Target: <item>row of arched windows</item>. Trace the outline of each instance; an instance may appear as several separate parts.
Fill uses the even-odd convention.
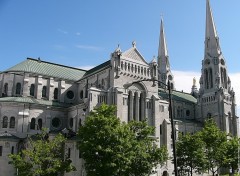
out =
[[[17,95],[21,95],[22,86],[21,83],[17,83],[16,85],[15,94]],[[5,97],[3,96],[8,96],[8,83],[5,83],[4,86],[3,95],[1,96]],[[30,89],[30,96],[35,96],[35,84],[31,84]],[[45,98],[47,97],[47,86],[43,86],[42,89],[42,97]],[[54,91],[54,99],[58,99],[58,88],[55,88]]]
[[[10,123],[8,120],[8,118],[9,117],[5,116],[3,118],[2,124],[2,128],[8,128],[8,124],[9,124],[9,128],[15,128],[15,117],[11,117],[10,119]]]
[[[135,65],[125,62],[125,64],[122,60],[121,65],[121,69],[126,71],[140,74],[147,76],[145,75],[149,76],[150,74],[150,69],[148,68],[146,68]]]

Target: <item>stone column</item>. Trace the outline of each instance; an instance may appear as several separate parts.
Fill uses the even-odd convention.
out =
[[[139,94],[140,93],[136,92],[134,98],[135,102],[134,106],[135,104],[135,117],[134,117],[136,121],[139,121],[139,107],[140,109],[139,104]]]

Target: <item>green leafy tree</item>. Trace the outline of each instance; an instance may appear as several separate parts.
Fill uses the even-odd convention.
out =
[[[206,121],[204,127],[201,131],[200,134],[202,140],[205,144],[205,156],[207,160],[207,169],[211,172],[213,176],[216,174],[219,169],[219,168],[224,166],[226,162],[226,151],[227,137],[226,133],[220,130],[217,126],[215,122],[211,119],[207,120]]]
[[[229,139],[226,144],[226,150],[225,163],[225,167],[229,168],[230,169],[231,169],[233,174],[236,172],[234,171],[238,169],[238,164],[239,160],[238,160],[239,155],[238,151],[240,147],[239,141],[240,139],[236,137],[233,137]]]
[[[123,123],[115,116],[116,108],[115,106],[109,106],[104,104],[90,113],[83,126],[79,128],[78,137],[78,146],[83,158],[85,161],[85,166],[88,176],[113,176],[138,175],[151,172],[152,168],[167,158],[166,148],[158,149],[154,144],[155,139],[151,139],[149,136],[153,134],[153,130],[146,126],[146,122],[130,122],[129,124]],[[139,168],[137,164],[141,164],[144,168]],[[139,174],[138,169],[141,169],[141,173]]]
[[[29,138],[28,141],[28,148],[21,151],[17,154],[10,154],[9,157],[11,159],[10,164],[13,164],[17,171],[19,176],[56,176],[60,173],[73,171],[75,168],[71,163],[72,161],[68,158],[64,157],[64,143],[66,140],[60,133],[51,140],[48,139],[46,131],[43,130],[42,134],[36,135],[37,139],[33,139]]]
[[[167,150],[164,146],[160,148],[156,145],[157,140],[153,135],[155,130],[154,127],[151,127],[147,125],[147,121],[138,122],[136,121],[132,121],[127,125],[129,126],[131,131],[134,136],[133,145],[133,151],[135,151],[134,156],[131,163],[129,168],[128,175],[141,176],[149,175],[153,173],[155,173],[154,172],[153,168],[157,167],[158,164],[162,165],[168,158],[168,154]]]
[[[185,135],[179,135],[179,138],[176,144],[177,164],[179,168],[180,166],[181,173],[185,174],[187,174],[183,171],[188,170],[188,173],[189,171],[191,176],[193,175],[193,171],[200,172],[204,172],[205,168],[206,159],[205,158],[204,147],[204,143],[201,139],[198,132],[192,135],[188,133]]]

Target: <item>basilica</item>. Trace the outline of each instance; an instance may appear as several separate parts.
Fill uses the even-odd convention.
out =
[[[228,75],[227,64],[222,52],[209,0],[207,0],[206,7],[205,45],[203,53],[201,75],[198,88],[194,79],[191,93],[175,90],[174,76],[171,71],[163,20],[161,20],[158,56],[147,62],[133,41],[132,47],[123,52],[119,45],[111,54],[109,60],[89,70],[84,70],[68,66],[32,58],[28,58],[4,71],[0,72],[0,167],[1,175],[12,176],[17,172],[9,163],[8,154],[19,152],[28,137],[37,133],[44,127],[48,129],[49,135],[53,136],[57,133],[71,133],[65,145],[66,151],[77,170],[66,174],[66,176],[86,176],[83,160],[76,146],[74,135],[94,108],[104,103],[117,106],[116,116],[126,122],[133,120],[140,121],[147,118],[148,124],[155,127],[155,137],[159,138],[158,146],[166,145],[170,154],[172,150],[171,127],[171,120],[169,116],[169,95],[165,84],[170,83],[172,102],[172,114],[176,133],[193,133],[201,129],[206,118],[213,118],[221,130],[239,136],[238,118],[236,114],[235,94],[231,85],[231,80]],[[169,160],[164,166],[157,168],[155,176],[160,176],[165,172],[172,174],[174,169],[172,164]]]

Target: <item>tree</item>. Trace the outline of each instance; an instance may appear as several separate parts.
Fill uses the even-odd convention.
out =
[[[135,121],[131,121],[128,125],[134,137],[133,144],[133,148],[132,148],[135,153],[130,166],[129,168],[128,175],[141,176],[149,175],[153,173],[155,173],[154,172],[153,168],[157,167],[158,164],[162,165],[168,158],[168,154],[167,150],[164,146],[160,148],[156,145],[157,139],[153,135],[155,130],[154,127],[151,127],[147,125],[147,120],[140,122]]]
[[[225,167],[229,168],[230,169],[231,169],[233,174],[236,172],[234,171],[238,169],[239,155],[238,151],[240,147],[239,141],[240,139],[236,137],[233,137],[229,139],[226,144],[226,152]]]
[[[177,164],[181,169],[182,171],[185,170],[190,169],[190,172],[191,176],[192,176],[193,172],[193,171],[200,172],[204,172],[205,168],[206,158],[205,160],[204,147],[204,143],[201,139],[198,132],[192,135],[188,133],[185,135],[179,135],[179,139],[176,144]]]
[[[56,176],[60,173],[73,171],[75,168],[71,163],[72,161],[68,158],[64,157],[64,143],[66,140],[63,135],[59,134],[52,139],[53,140],[48,139],[48,135],[44,129],[42,133],[37,135],[37,139],[33,139],[29,138],[28,141],[28,148],[21,151],[17,154],[10,154],[9,157],[11,159],[10,164],[13,164],[17,171],[19,176]]]
[[[129,124],[123,123],[115,116],[116,108],[115,106],[109,106],[104,104],[92,111],[85,121],[84,125],[79,128],[78,135],[78,146],[83,158],[85,161],[85,167],[88,176],[117,176],[134,175],[138,174],[138,169],[141,169],[136,165],[141,163],[142,168],[141,173],[149,173],[153,167],[160,163],[167,158],[166,149],[159,149],[154,145],[155,139],[151,139],[149,136],[153,134],[149,127],[147,127],[146,122],[130,122]]]
[[[204,142],[205,146],[204,153],[205,151],[205,156],[207,160],[207,169],[211,172],[213,176],[216,174],[219,169],[219,168],[224,166],[226,162],[226,149],[227,137],[226,133],[222,131],[218,128],[216,124],[212,119],[209,119],[205,121],[205,123],[204,127],[200,132],[201,140]]]

